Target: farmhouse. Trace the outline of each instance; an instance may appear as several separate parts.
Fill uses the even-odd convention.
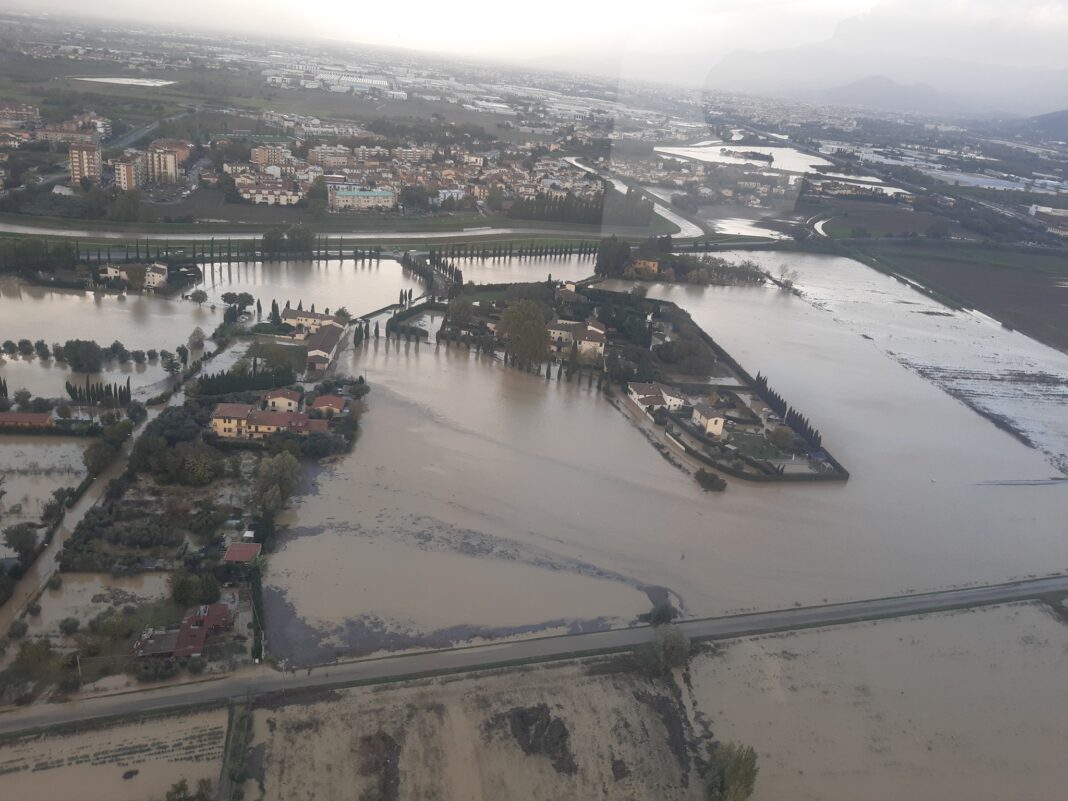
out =
[[[658,382],[650,383],[629,382],[628,387],[628,397],[645,411],[651,412],[663,407],[669,411],[676,411],[685,404],[685,398],[676,390]]]
[[[48,428],[54,426],[54,420],[52,414],[48,412],[39,413],[23,412],[2,412],[0,415],[0,428],[6,427],[21,428]]]
[[[185,617],[178,631],[148,629],[134,645],[134,655],[143,658],[187,658],[201,656],[204,652],[208,636],[216,632],[228,630],[232,627],[232,618],[229,607],[225,603],[217,602],[212,604],[199,606],[196,610]]]
[[[340,329],[344,326],[338,319],[330,315],[318,313],[311,311],[295,310],[287,307],[281,314],[282,322],[295,327],[300,332],[312,334],[317,333],[323,326],[332,326]]]
[[[693,425],[705,433],[710,436],[717,437],[721,436],[723,432],[724,422],[724,417],[713,408],[707,404],[703,403],[699,403],[694,406],[691,418]]]
[[[301,394],[295,390],[283,388],[271,390],[265,394],[264,398],[267,408],[272,411],[284,411],[293,412],[298,410],[301,398]]]
[[[315,433],[325,433],[329,430],[327,421],[310,419],[306,414],[299,412],[277,411],[262,411],[249,404],[220,403],[213,411],[210,423],[213,433],[222,438],[258,440],[277,433],[293,433],[304,435]]]
[[[307,371],[316,371],[325,369],[332,359],[341,341],[343,329],[327,324],[307,339]]]
[[[310,407],[313,412],[320,412],[327,415],[342,414],[348,411],[348,400],[338,395],[323,395],[315,398]]]

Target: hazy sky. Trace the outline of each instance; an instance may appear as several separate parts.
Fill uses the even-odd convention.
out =
[[[0,0],[0,7],[46,9],[189,26],[202,25],[260,34],[323,37],[338,40],[400,46],[460,55],[632,76],[702,82],[718,59],[734,50],[766,50],[828,40],[840,48],[901,48],[905,53],[932,52],[955,59],[1014,65],[1068,68],[1068,0],[741,0],[697,0],[658,2],[630,0],[545,0],[522,4],[492,0],[408,0],[402,3],[358,2],[347,0],[187,0],[180,3],[147,3],[142,0],[114,0],[88,8],[84,0]]]

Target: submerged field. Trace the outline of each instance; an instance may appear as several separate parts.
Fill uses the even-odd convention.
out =
[[[244,797],[266,801],[344,797],[398,801],[410,799],[702,799],[703,759],[710,739],[753,745],[760,756],[754,801],[931,798],[960,801],[1047,797],[1060,780],[1061,747],[1068,729],[1061,713],[1068,698],[1068,681],[1059,665],[1068,642],[1068,628],[1042,604],[1018,604],[728,641],[699,648],[687,669],[665,679],[646,676],[623,657],[608,657],[295,696],[254,706]]]
[[[193,789],[201,778],[216,782],[221,769],[227,722],[226,709],[188,715],[164,717],[65,734],[42,735],[0,742],[0,782],[5,798],[34,798],[43,799],[76,798],[86,801],[143,801],[163,797],[172,784],[184,778]]]
[[[898,246],[873,244],[863,246],[862,251],[887,266],[963,304],[986,313],[1009,326],[1050,346],[1068,353],[1068,262],[1063,255],[995,249],[979,246]]]
[[[693,704],[706,716],[717,736],[754,744],[760,756],[760,773],[753,801],[839,799],[894,800],[904,798],[937,798],[946,801],[999,801],[1006,798],[1049,798],[1061,781],[1062,744],[1068,732],[1062,712],[1068,702],[1068,679],[1062,670],[1068,629],[1041,604],[1022,604],[731,641],[715,655],[697,657],[691,666]]]

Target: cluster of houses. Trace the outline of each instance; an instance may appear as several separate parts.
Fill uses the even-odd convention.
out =
[[[599,322],[591,319],[580,321],[561,319],[547,325],[551,346],[560,354],[575,347],[580,363],[603,363],[605,345],[607,340],[607,328]]]
[[[134,655],[139,658],[174,659],[201,657],[205,652],[209,637],[232,630],[234,617],[229,605],[221,601],[199,606],[185,617],[178,629],[146,629],[135,643],[133,649]]]
[[[295,154],[289,143],[282,142],[252,147],[249,162],[226,162],[222,171],[231,177],[240,196],[249,202],[270,205],[294,205],[306,197],[317,179],[323,179],[327,192],[327,206],[331,212],[387,210],[412,203],[402,190],[415,189],[423,193],[425,205],[450,209],[499,196],[505,210],[513,200],[539,197],[595,199],[603,193],[602,183],[595,177],[561,159],[536,155],[536,145],[513,146],[507,155],[497,148],[479,150],[417,141],[391,148],[371,143],[353,147],[338,143],[318,145],[309,149],[305,159]],[[365,131],[362,138],[380,138]]]
[[[212,412],[210,426],[213,433],[221,438],[235,440],[260,440],[278,433],[292,433],[304,436],[316,433],[328,433],[330,418],[348,414],[350,410],[349,401],[340,395],[319,395],[301,411],[302,395],[295,390],[280,388],[268,392],[264,395],[263,408],[252,404],[230,403],[219,403]]]
[[[293,327],[292,332],[283,336],[306,345],[307,353],[306,371],[311,374],[319,373],[325,370],[334,356],[342,340],[344,334],[346,323],[337,317],[322,313],[287,308],[280,314],[282,323]]]
[[[629,382],[627,392],[628,398],[647,414],[652,416],[662,409],[669,413],[678,412],[686,407],[690,407],[690,421],[692,425],[707,436],[717,438],[722,437],[726,420],[723,414],[705,402],[699,402],[691,406],[689,399],[677,389],[658,382],[647,383],[637,382]]]

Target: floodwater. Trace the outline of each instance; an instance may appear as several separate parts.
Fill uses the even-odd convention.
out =
[[[519,282],[533,282],[547,280],[578,281],[593,275],[596,259],[595,255],[582,256],[573,254],[569,256],[522,258],[514,256],[496,259],[465,258],[453,260],[462,271],[465,283],[489,284]]]
[[[703,222],[716,233],[736,236],[757,237],[772,239],[790,239],[788,235],[760,226],[760,218],[744,217],[719,217],[715,209],[707,206],[699,209],[698,215]],[[672,195],[678,192],[662,187],[644,186],[645,190],[669,203]],[[730,208],[737,213],[752,213],[759,214],[759,210],[738,205]],[[769,209],[763,217],[769,219],[776,219],[776,212]]]
[[[3,773],[4,798],[47,799],[76,797],[85,801],[143,801],[150,798],[162,798],[174,783],[185,779],[193,791],[200,779],[217,780],[221,771],[227,724],[227,710],[220,709],[186,716],[168,716],[64,734],[40,735],[0,743],[0,769]]]
[[[33,286],[12,278],[1,278],[0,283],[0,340],[43,339],[50,345],[72,339],[93,339],[104,347],[119,339],[129,350],[173,350],[185,342],[197,326],[210,335],[222,318],[222,312],[180,300],[151,295],[119,295]],[[65,365],[52,360],[42,362],[35,356],[28,358],[0,356],[0,376],[6,378],[11,395],[17,388],[26,388],[36,395],[65,398],[64,382],[85,383],[86,373],[74,373]],[[106,363],[104,373],[88,375],[90,381],[123,382],[129,377],[133,388],[156,385],[167,376],[159,362],[138,365],[131,363]]]
[[[773,161],[766,165],[771,169],[801,173],[812,172],[814,167],[833,166],[831,162],[821,157],[804,153],[794,148],[739,145],[735,146],[719,143],[709,145],[685,147],[657,147],[655,152],[700,161],[727,164],[766,164],[762,161],[746,159],[738,156],[721,153],[721,149],[760,153],[773,156]]]
[[[169,592],[169,572],[155,572],[125,577],[116,577],[105,574],[81,573],[62,573],[63,584],[59,589],[46,589],[39,600],[41,614],[24,618],[30,626],[30,634],[59,636],[58,625],[61,620],[71,617],[78,619],[84,626],[95,616],[113,606],[119,609],[130,604],[137,604],[164,598]]]
[[[295,661],[314,661],[345,652],[440,645],[480,637],[625,623],[667,589],[691,616],[862,598],[1048,573],[1068,564],[1068,543],[1062,533],[1066,486],[990,486],[983,482],[1047,477],[1055,472],[1042,453],[1021,443],[855,332],[834,314],[778,289],[652,285],[648,292],[678,301],[749,370],[770,375],[773,386],[822,430],[825,444],[853,473],[846,485],[753,486],[731,479],[726,493],[708,495],[661,457],[617,409],[582,382],[567,384],[517,372],[457,347],[371,342],[341,355],[340,370],[366,375],[372,387],[356,450],[314,476],[314,491],[298,499],[266,577],[270,650]],[[428,551],[447,555],[434,575],[425,559]],[[552,589],[540,595],[518,581]]]
[[[759,775],[752,801],[844,799],[887,801],[904,798],[968,801],[1056,797],[1063,782],[1063,743],[1068,732],[1062,712],[1068,703],[1068,680],[1062,668],[1068,641],[1066,627],[1038,605],[1024,604],[730,641],[714,655],[697,657],[690,663],[688,692],[718,738],[753,745],[759,754]]]
[[[287,300],[294,309],[301,301],[306,310],[313,304],[317,310],[345,308],[354,315],[362,315],[397,302],[400,291],[412,289],[414,297],[423,293],[426,284],[392,258],[376,261],[332,260],[265,262],[243,262],[230,265],[218,264],[204,266],[204,281],[196,287],[208,292],[210,302],[221,303],[221,295],[226,292],[248,292],[261,301],[264,317],[269,311],[272,298],[283,309]]]
[[[798,273],[796,284],[807,302],[830,313],[841,325],[858,336],[866,336],[887,355],[930,380],[942,389],[1011,428],[1047,454],[1052,464],[1068,475],[1068,355],[1009,329],[981,313],[951,310],[906,284],[850,259],[824,256],[742,251],[722,254],[727,258],[753,260],[774,274],[783,262]]]
[[[76,80],[117,85],[123,85],[156,88],[174,84],[175,81],[160,79],[132,78],[122,77],[75,77]]]
[[[265,316],[269,312],[271,300],[318,309],[346,307],[353,315],[365,315],[396,302],[401,290],[412,290],[416,298],[426,291],[424,282],[391,258],[378,261],[322,261],[246,262],[205,267],[205,278],[198,287],[208,292],[209,301],[200,306],[190,301],[147,294],[122,296],[32,286],[13,278],[0,278],[0,339],[44,339],[50,344],[74,338],[94,339],[104,347],[118,338],[129,349],[175,350],[198,326],[209,336],[222,319],[221,295],[226,292],[248,292],[261,301]],[[481,259],[457,259],[467,282],[486,283],[546,280],[579,280],[593,274],[593,258],[574,255],[557,257]],[[6,377],[11,394],[21,387],[47,397],[65,397],[65,381],[84,383],[86,374],[76,374],[53,360],[0,356],[0,376]],[[166,375],[159,362],[142,365],[107,363],[104,372],[88,376],[91,381],[124,382],[129,377],[133,388],[146,396],[160,391]]]
[[[39,522],[44,506],[55,490],[65,487],[77,487],[86,473],[81,456],[91,440],[72,437],[50,437],[3,434],[0,438],[0,478],[5,479],[2,487],[5,493],[0,500],[0,528],[23,522]],[[0,557],[13,556],[13,552],[0,540]]]
[[[669,204],[658,203],[654,201],[654,207],[655,213],[676,226],[679,231],[672,236],[679,239],[701,237],[704,233],[701,227],[691,222],[671,208]],[[617,191],[623,194],[628,193],[629,189],[626,183],[619,179],[600,172],[579,162],[576,157],[568,157],[563,160],[574,166],[611,182]]]

